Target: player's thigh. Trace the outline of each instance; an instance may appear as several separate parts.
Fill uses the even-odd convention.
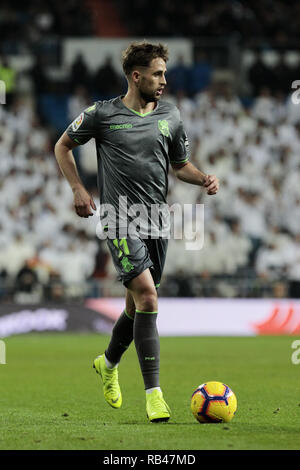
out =
[[[145,269],[142,273],[130,280],[130,281],[127,285],[128,290],[132,296],[137,310],[153,311],[157,310],[157,293],[153,279],[149,269]]]

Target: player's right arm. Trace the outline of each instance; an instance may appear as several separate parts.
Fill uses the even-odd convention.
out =
[[[73,192],[75,210],[78,216],[86,218],[93,215],[92,209],[96,210],[95,204],[91,196],[85,188],[79,176],[72,149],[79,145],[68,136],[65,131],[55,145],[55,156],[62,173],[67,180]]]

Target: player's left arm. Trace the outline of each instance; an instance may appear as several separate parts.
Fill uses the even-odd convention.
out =
[[[171,141],[169,147],[169,160],[175,173],[176,177],[185,182],[191,184],[205,187],[208,195],[213,195],[217,193],[219,189],[219,179],[214,175],[208,175],[202,172],[193,165],[189,160],[189,144],[187,135],[180,117],[179,110],[177,108],[177,127],[171,138]]]
[[[177,178],[187,183],[201,186],[205,187],[208,195],[213,195],[217,193],[219,189],[219,179],[214,175],[208,175],[202,172],[195,167],[192,163],[188,161],[180,165],[176,164],[172,164],[172,167]]]

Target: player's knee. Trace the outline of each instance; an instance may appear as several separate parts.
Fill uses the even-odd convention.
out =
[[[140,294],[139,303],[140,308],[137,309],[143,311],[148,312],[157,311],[157,294],[155,289],[148,289],[146,290]]]

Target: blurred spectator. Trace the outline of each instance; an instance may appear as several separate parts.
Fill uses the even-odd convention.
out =
[[[21,304],[30,303],[37,303],[41,301],[43,297],[43,292],[42,287],[38,281],[38,277],[36,273],[30,266],[26,261],[24,266],[18,272],[16,277],[14,291],[15,289],[14,301],[17,303],[23,303]]]
[[[195,94],[207,88],[211,81],[212,77],[212,67],[207,59],[206,54],[202,51],[197,51],[196,53],[195,60],[189,71],[188,91],[192,94]]]
[[[271,86],[274,78],[274,76],[271,71],[263,62],[259,54],[258,53],[253,64],[248,71],[248,77],[252,88],[252,92],[253,96],[258,96],[262,88]]]
[[[169,281],[172,285],[172,289],[173,291],[172,295],[174,295],[177,297],[193,297],[195,296],[195,292],[193,288],[193,283],[192,278],[188,277],[185,271],[183,270],[179,270],[169,276]]]
[[[67,103],[68,110],[67,112],[69,121],[73,121],[85,108],[92,104],[92,100],[87,89],[84,86],[80,85],[75,88],[74,92],[70,97],[68,100],[68,105]]]
[[[82,54],[80,52],[75,58],[73,63],[71,66],[69,81],[70,83],[70,89],[74,94],[75,89],[79,86],[83,87],[86,89],[90,89],[91,83],[91,73]]]
[[[273,280],[281,277],[283,268],[285,263],[285,259],[283,257],[283,252],[278,248],[274,242],[270,242],[263,245],[259,250],[257,255],[256,266],[257,271],[259,275],[273,281]]]
[[[37,5],[35,14],[34,12],[33,15],[33,24],[41,34],[48,34],[53,31],[54,23],[54,16],[47,5]]]
[[[175,103],[180,111],[182,120],[187,123],[191,120],[191,116],[194,110],[195,106],[193,100],[187,96],[186,91],[182,89],[183,90],[178,90],[175,96],[176,96],[176,101]]]
[[[48,91],[48,78],[46,73],[45,66],[46,63],[42,56],[36,56],[35,61],[33,66],[29,71],[32,81],[34,87],[34,91],[37,96],[40,94]]]
[[[177,92],[186,91],[188,88],[188,68],[185,64],[183,55],[179,55],[176,64],[169,68],[167,74],[166,78],[168,86],[170,93],[177,95]]]
[[[274,92],[280,92],[286,94],[290,89],[292,81],[298,77],[294,77],[292,72],[287,66],[285,62],[282,54],[281,54],[278,62],[272,70],[274,78],[275,76],[277,80],[273,80],[270,84]]]
[[[6,245],[6,249],[1,255],[1,267],[6,269],[10,276],[16,276],[19,271],[26,261],[35,255],[35,249],[32,243],[27,239],[27,241],[21,233],[16,233],[13,237],[11,241]]]
[[[256,119],[264,121],[268,124],[272,124],[274,122],[275,114],[275,101],[271,93],[271,90],[266,85],[259,90],[258,96],[255,99],[254,104],[252,110],[253,115]]]
[[[249,237],[244,233],[242,232],[240,223],[238,219],[233,219],[230,223],[230,229],[227,236],[221,241],[220,239],[220,243],[224,242],[224,250],[227,254],[225,263],[226,265],[225,269],[226,273],[231,274],[236,273],[239,269],[248,267],[249,261],[249,257],[252,247]]]
[[[101,97],[101,99],[111,98],[120,94],[121,82],[121,77],[114,68],[111,56],[107,56],[104,62],[98,69],[95,73],[93,79],[93,87],[95,91],[96,95]]]
[[[65,289],[60,277],[57,273],[52,272],[50,276],[49,281],[45,287],[45,298],[47,301],[54,302],[63,302],[66,298],[65,293]]]

